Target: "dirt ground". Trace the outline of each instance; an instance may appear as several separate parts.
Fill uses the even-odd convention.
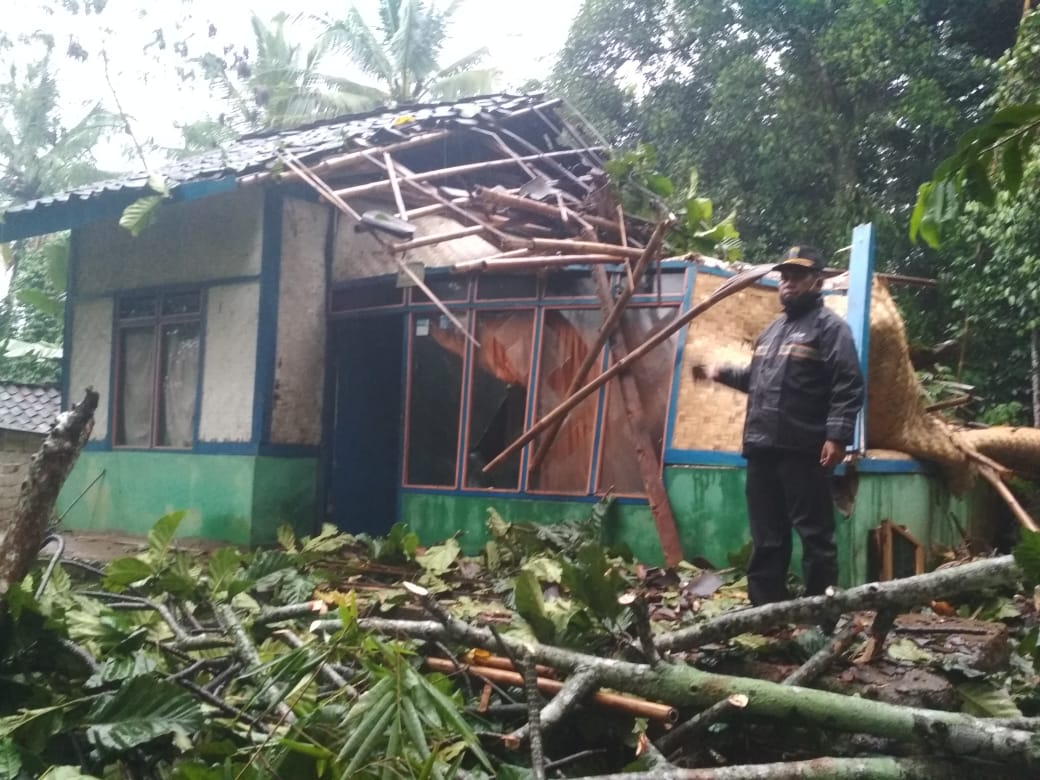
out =
[[[147,537],[113,532],[94,532],[65,530],[60,533],[65,542],[64,557],[70,557],[85,561],[103,563],[117,558],[135,555],[147,548]],[[204,553],[222,546],[222,543],[198,538],[177,538],[173,548]],[[41,553],[41,557],[48,557],[53,553],[54,545],[49,543]]]

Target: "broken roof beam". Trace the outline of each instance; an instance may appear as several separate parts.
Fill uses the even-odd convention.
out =
[[[370,147],[328,157],[307,166],[311,171],[320,176],[365,161],[374,150],[390,152],[395,152],[425,146],[447,138],[452,132],[448,130],[437,130],[418,135],[405,141],[397,142],[380,147]],[[297,173],[268,170],[245,175],[239,178],[239,185],[244,186],[262,183],[273,177],[282,182],[300,178]],[[299,160],[290,150],[286,150],[287,154]]]
[[[547,250],[580,253],[609,254],[621,257],[639,259],[646,250],[638,248],[621,246],[614,244],[565,239],[547,239],[510,237],[507,243],[512,248],[527,248],[533,250]]]
[[[674,516],[663,480],[659,448],[654,446],[644,411],[645,405],[634,376],[631,372],[624,372],[615,377],[624,409],[631,442],[634,447],[638,470],[645,490],[666,567],[673,570],[683,559],[684,555]],[[615,361],[623,361],[629,353],[629,344],[623,329],[615,326],[620,322],[620,315],[631,296],[634,286],[627,288],[616,300],[612,300],[609,280],[605,271],[600,265],[593,271],[602,313],[606,318],[617,317],[615,324],[606,335]],[[659,246],[661,230],[656,230],[645,255],[632,273],[637,283],[654,250]],[[558,427],[545,435],[558,432]],[[550,443],[546,437],[542,444]]]
[[[557,420],[563,418],[586,398],[605,384],[614,376],[623,371],[664,342],[692,320],[722,300],[757,282],[772,270],[774,264],[765,264],[752,267],[730,278],[705,300],[678,316],[667,325],[630,352],[624,360],[616,362],[545,415],[483,467],[482,472],[486,474],[498,467],[510,456],[536,437]]]
[[[530,272],[593,264],[615,264],[622,261],[617,255],[595,254],[524,256],[512,256],[512,251],[491,257],[460,262],[451,267],[452,273],[476,273],[488,271],[525,271]],[[528,250],[513,250],[522,255]]]
[[[482,201],[509,208],[514,208],[557,219],[561,219],[560,211],[557,207],[534,200],[507,193],[497,189],[481,186],[477,186],[474,191],[476,200]],[[619,232],[618,224],[610,220],[586,214],[578,215],[568,208],[569,213],[579,217],[590,225],[610,232],[616,236]]]
[[[568,398],[582,386],[590,370],[600,359],[600,353],[620,321],[626,306],[635,293],[635,283],[618,296],[612,307],[607,307],[603,304],[604,320],[585,356],[571,380],[563,397]],[[632,275],[636,284],[658,252],[670,223],[666,221],[658,223],[646,248],[642,251]],[[566,417],[562,417],[547,428],[545,436],[536,448],[529,467],[529,472],[535,472],[541,465],[564,423]],[[600,268],[596,275],[597,281],[604,274]]]
[[[520,160],[524,162],[556,158],[581,156],[590,152],[592,148],[580,148],[524,156],[515,159],[511,158],[498,159],[466,164],[406,175],[400,178],[400,182],[419,183],[506,166],[516,166]],[[387,179],[335,190],[342,197],[348,197],[380,191],[391,186]],[[405,170],[398,162],[397,167],[401,170]]]

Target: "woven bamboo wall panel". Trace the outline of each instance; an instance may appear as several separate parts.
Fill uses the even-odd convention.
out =
[[[680,449],[736,452],[740,450],[746,403],[746,395],[720,384],[692,379],[692,367],[698,363],[745,365],[750,362],[753,345],[757,335],[781,313],[776,287],[756,285],[720,302],[692,322],[684,347],[673,446]],[[694,306],[711,295],[727,278],[699,271],[696,277],[693,299]],[[847,306],[845,295],[827,295],[824,300],[828,306],[844,316]]]
[[[692,379],[692,367],[698,363],[728,363],[742,365],[749,362],[755,337],[778,315],[776,288],[753,286],[721,302],[691,322],[684,347],[673,446],[680,449],[701,450],[739,451],[745,412],[746,395],[720,384]],[[726,279],[712,274],[698,273],[695,281],[693,301],[695,305],[713,293]]]

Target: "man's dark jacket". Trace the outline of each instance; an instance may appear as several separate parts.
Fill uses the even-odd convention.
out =
[[[782,449],[818,454],[827,439],[846,445],[853,441],[857,415],[863,403],[863,379],[850,329],[843,319],[822,304],[822,298],[816,295],[805,305],[781,315],[757,338],[750,366],[742,368],[729,366],[719,369],[718,381],[749,394],[743,441],[744,455],[763,449]]]

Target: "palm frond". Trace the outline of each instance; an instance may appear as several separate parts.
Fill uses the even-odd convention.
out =
[[[351,8],[345,18],[330,25],[325,32],[334,45],[346,51],[353,61],[367,74],[390,83],[394,80],[395,69],[381,43],[366,24],[356,8]]]
[[[486,94],[494,91],[494,84],[499,74],[497,69],[482,69],[466,70],[430,83],[426,89],[426,95],[434,99],[445,100],[450,100],[462,97]]]

